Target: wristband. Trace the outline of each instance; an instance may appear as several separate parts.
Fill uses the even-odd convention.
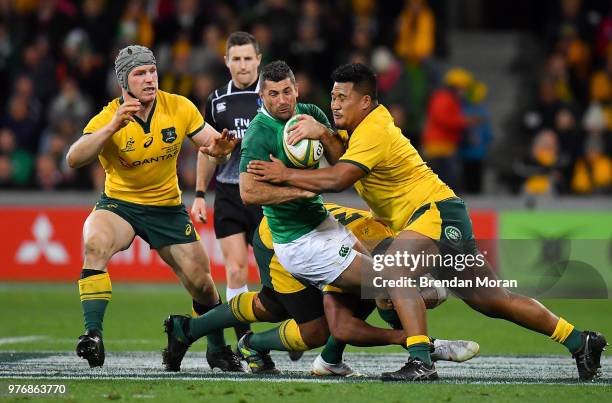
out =
[[[200,190],[196,190],[195,194],[195,198],[201,198],[205,199],[205,191]]]

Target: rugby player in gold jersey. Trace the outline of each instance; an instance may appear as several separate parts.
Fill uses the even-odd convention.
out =
[[[155,57],[148,48],[131,44],[120,51],[115,62],[116,75],[122,90],[122,97],[112,100],[87,124],[81,137],[71,146],[67,156],[68,164],[75,169],[99,159],[106,173],[105,189],[83,226],[84,261],[79,282],[79,289],[85,324],[85,333],[79,339],[76,350],[77,355],[87,360],[91,367],[103,366],[105,357],[102,336],[102,326],[105,310],[113,294],[107,264],[113,255],[128,248],[137,234],[149,244],[174,271],[192,297],[194,311],[203,314],[221,303],[210,273],[209,258],[182,202],[176,170],[177,158],[185,136],[211,155],[226,155],[235,145],[235,140],[225,130],[223,135],[206,125],[197,108],[185,97],[160,91]],[[208,337],[207,358],[211,367],[218,367],[225,371],[243,371],[240,362],[225,343],[222,330]]]
[[[464,203],[425,163],[408,139],[404,137],[386,108],[378,103],[376,77],[372,70],[361,64],[348,64],[339,67],[332,75],[334,85],[331,94],[331,109],[338,133],[333,133],[307,116],[303,116],[293,131],[293,143],[305,138],[321,139],[331,167],[314,170],[288,169],[278,158],[271,161],[250,161],[248,172],[257,176],[257,180],[273,183],[281,183],[317,193],[342,191],[353,185],[375,216],[398,233],[386,252],[388,256],[406,253],[410,255],[426,254],[431,255],[447,252],[477,255],[471,222]],[[601,374],[600,356],[607,343],[601,334],[589,331],[580,331],[564,319],[557,316],[535,300],[497,286],[487,287],[458,288],[451,290],[474,309],[488,316],[508,320],[528,329],[544,334],[565,345],[576,360],[580,379],[591,380]],[[435,380],[438,376],[430,357],[424,302],[416,287],[395,287],[388,282],[387,289],[406,333],[406,346],[410,354],[407,364],[396,372],[383,373],[383,380]],[[435,267],[419,266],[410,271],[396,265],[385,270],[388,280],[400,280],[406,277],[415,278],[429,272],[442,276],[474,276],[474,270],[450,270],[440,271]],[[346,289],[354,289],[369,269],[363,265],[348,268],[335,284]],[[478,275],[496,279],[496,275],[487,264]]]

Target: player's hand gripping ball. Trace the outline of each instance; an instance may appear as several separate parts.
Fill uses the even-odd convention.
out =
[[[307,139],[303,139],[293,145],[289,145],[287,141],[289,134],[289,128],[293,125],[298,122],[297,116],[292,116],[286,123],[283,130],[283,145],[285,153],[292,164],[299,168],[309,168],[315,165],[319,160],[323,154],[323,146],[319,140]]]

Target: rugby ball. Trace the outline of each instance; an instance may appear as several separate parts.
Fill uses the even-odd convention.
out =
[[[298,121],[296,116],[292,116],[286,123],[283,130],[283,147],[289,161],[298,168],[309,168],[317,164],[323,154],[323,146],[319,140],[303,139],[294,145],[290,145],[286,142],[289,135],[289,128]]]

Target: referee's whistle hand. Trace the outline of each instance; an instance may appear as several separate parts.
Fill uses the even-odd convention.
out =
[[[206,203],[204,199],[200,197],[196,197],[193,202],[191,210],[191,214],[194,220],[201,223],[207,223],[206,208]]]

